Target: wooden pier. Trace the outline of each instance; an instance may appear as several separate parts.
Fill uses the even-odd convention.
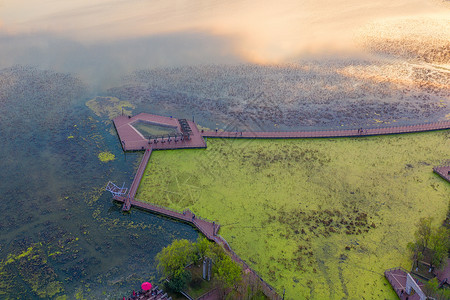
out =
[[[204,236],[210,240],[215,242],[223,247],[225,250],[235,262],[243,266],[244,269],[248,275],[253,277],[255,281],[259,281],[264,292],[270,299],[277,300],[283,299],[277,294],[275,289],[261,278],[255,271],[250,268],[248,264],[237,255],[231,248],[226,240],[222,236],[218,235],[220,224],[203,219],[197,216],[189,210],[187,210],[180,212],[163,207],[127,197],[120,196],[116,196],[112,199],[124,203],[124,205],[128,202],[131,209],[131,206],[157,214],[190,224],[197,228]]]

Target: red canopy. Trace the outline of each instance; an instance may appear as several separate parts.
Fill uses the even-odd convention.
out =
[[[141,286],[142,290],[146,291],[151,290],[152,286],[152,284],[148,282],[143,282]]]

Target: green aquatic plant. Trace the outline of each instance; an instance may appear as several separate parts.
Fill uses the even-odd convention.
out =
[[[97,116],[102,118],[106,120],[105,122],[110,122],[110,120],[119,115],[123,112],[123,113],[127,115],[131,115],[132,111],[135,107],[134,105],[127,101],[122,101],[115,97],[104,97],[98,96],[86,102],[86,106],[88,106]]]
[[[58,276],[47,261],[47,257],[52,256],[46,254],[47,251],[42,243],[35,243],[35,244],[22,251],[18,254],[9,254],[6,260],[0,262],[0,282],[6,283],[11,282],[14,277],[19,276],[21,279],[32,292],[40,298],[50,298],[64,291],[62,283],[58,280]],[[9,294],[8,290],[14,287],[5,285],[5,294]]]
[[[111,161],[115,159],[115,155],[107,151],[103,152],[102,152],[98,154],[98,157],[101,162],[107,162]]]
[[[411,263],[405,245],[413,240],[414,226],[422,217],[434,216],[435,220],[444,220],[450,186],[432,171],[433,166],[441,164],[447,157],[450,146],[449,131],[362,138],[278,140],[242,140],[208,139],[208,148],[204,150],[158,151],[153,153],[139,188],[137,198],[180,210],[188,208],[200,216],[221,223],[220,233],[229,243],[238,255],[279,291],[286,289],[286,299],[308,298],[315,299],[353,297],[389,298],[396,296],[382,274],[385,269],[401,265],[409,270]]]

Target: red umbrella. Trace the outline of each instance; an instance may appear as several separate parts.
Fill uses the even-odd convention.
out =
[[[152,286],[152,284],[148,282],[143,282],[145,283],[142,283],[141,287],[143,291],[146,291],[151,290]]]

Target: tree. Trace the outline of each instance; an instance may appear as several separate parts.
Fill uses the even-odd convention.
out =
[[[182,272],[176,276],[171,277],[169,281],[167,282],[166,286],[171,290],[175,292],[179,292],[185,289],[187,285],[188,282],[191,281],[191,274],[188,270],[183,270],[183,272]]]
[[[410,242],[407,244],[407,248],[411,251],[412,257],[413,261],[414,259],[415,266],[418,266],[418,262],[423,258],[422,246],[416,241],[417,242]]]
[[[201,261],[211,253],[210,248],[212,243],[210,242],[204,237],[199,236],[196,243],[194,243],[194,253],[196,257],[197,260],[201,260]]]
[[[416,241],[408,243],[408,248],[412,253],[417,266],[419,261],[425,257],[431,268],[434,266],[438,268],[442,267],[446,262],[450,245],[450,230],[443,226],[439,227],[432,227],[432,218],[423,218],[419,221],[417,230],[415,234]]]
[[[221,260],[226,254],[223,248],[219,245],[215,243],[211,243],[209,248],[209,252],[208,254],[211,259],[215,262]]]
[[[185,268],[188,264],[192,262],[193,254],[193,247],[192,243],[187,240],[183,239],[181,240],[174,240],[172,244],[162,249],[163,250],[156,255],[157,269],[166,277],[177,277],[181,276]]]
[[[411,251],[413,260],[414,260],[416,266],[418,266],[419,261],[424,258],[424,252],[428,245],[431,236],[432,228],[432,217],[426,218],[421,218],[418,223],[416,232],[414,233],[415,241],[408,243],[407,247]]]
[[[430,237],[429,244],[431,250],[431,258],[430,265],[435,267],[439,269],[444,266],[447,261],[448,252],[450,245],[449,234],[449,230],[444,227],[440,227],[436,229],[433,229]]]
[[[415,233],[416,240],[418,244],[422,247],[422,253],[428,246],[428,244],[431,236],[432,230],[432,222],[433,218],[429,217],[427,218],[421,218],[419,221],[418,227],[416,232]]]
[[[434,278],[426,282],[424,287],[424,291],[428,297],[433,298],[437,300],[441,300],[450,299],[450,290],[442,288],[439,288],[439,283],[437,279],[438,278]]]
[[[241,280],[241,267],[236,263],[227,255],[224,253],[220,258],[214,262],[214,268],[213,270],[216,277],[222,284],[225,289],[236,286]]]
[[[241,280],[241,266],[236,263],[228,256],[220,245],[210,242],[204,238],[199,238],[196,243],[192,243],[187,240],[174,240],[172,244],[162,249],[156,256],[157,268],[165,277],[169,277],[169,283],[167,283],[167,287],[174,291],[179,291],[183,290],[191,279],[191,274],[185,268],[189,263],[207,257],[211,258],[213,262],[213,272],[218,280],[221,282],[224,289],[232,287],[236,288],[236,286]]]

